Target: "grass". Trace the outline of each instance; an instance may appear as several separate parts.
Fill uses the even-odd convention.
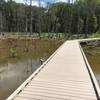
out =
[[[100,38],[100,33],[96,33],[91,35],[90,34],[89,38]]]
[[[85,35],[86,34],[69,34],[71,35],[67,34],[66,33],[66,37],[64,33],[49,33],[45,32],[41,34],[41,38],[43,38],[44,40],[44,38],[48,39],[57,38],[65,38],[67,40],[82,39],[86,38]],[[9,32],[7,32],[3,34],[6,34],[5,37],[7,36],[10,37],[14,37],[17,38],[15,37],[21,38],[25,38],[26,36],[24,32],[18,32],[20,33],[16,32],[11,32],[13,33]],[[89,34],[88,33],[87,38],[100,38],[100,34],[98,31],[97,33]],[[32,33],[31,37],[33,38],[37,38],[35,39],[39,38],[38,35],[38,33]],[[30,33],[26,33],[28,34],[27,37],[28,37]]]
[[[43,32],[42,34],[41,32],[41,37],[53,36],[57,36],[64,37],[64,33],[51,33]],[[22,36],[26,35],[26,33],[24,32],[3,32],[3,34],[7,35],[5,34],[10,35],[17,35]],[[32,36],[37,37],[38,35],[38,33],[32,33]],[[30,34],[28,31],[27,35],[31,35]]]

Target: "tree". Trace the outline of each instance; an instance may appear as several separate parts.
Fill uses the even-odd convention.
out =
[[[71,4],[67,4],[64,8],[64,12],[62,13],[64,13],[63,18],[63,24],[64,22],[63,27],[65,35],[68,34],[72,33],[71,32],[71,28],[72,20],[72,9]]]
[[[100,33],[100,3],[98,3],[96,7],[95,16],[96,14],[97,22],[97,31],[99,31]]]
[[[4,14],[4,8],[5,2],[6,1],[2,0],[0,2],[0,32],[4,31],[3,30],[3,24],[4,18],[3,20]]]
[[[32,13],[33,15],[32,10],[32,0],[30,0],[30,36],[32,33]]]
[[[27,0],[25,0],[25,4],[17,3],[11,0],[8,0],[8,2],[6,2],[3,0],[1,0],[0,5],[0,31],[13,32],[25,32],[26,34],[30,32],[30,36],[33,32],[37,32],[39,37],[42,33],[43,32],[53,33],[61,32],[65,34],[65,35],[70,34],[68,35],[75,34],[79,34],[83,33],[87,37],[88,34],[93,33],[100,30],[100,0],[75,0],[72,4],[70,0],[69,1],[68,3],[60,3],[48,4],[47,8],[41,6],[41,4],[39,1],[39,7],[33,6],[32,4],[32,0],[28,0],[30,1],[30,5],[27,4]]]
[[[93,14],[94,15],[90,15],[88,21],[88,33],[94,33],[96,31],[97,25],[97,19],[95,15]]]

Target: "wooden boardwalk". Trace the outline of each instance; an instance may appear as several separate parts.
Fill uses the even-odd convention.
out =
[[[91,81],[94,81],[94,75],[92,80],[91,78],[91,70],[89,74],[89,69],[87,68],[86,61],[84,61],[84,56],[83,58],[82,52],[80,48],[79,42],[77,40],[75,41],[68,41],[63,44],[45,63],[34,73],[17,89],[7,100],[100,100],[97,96],[99,95],[95,92],[99,92],[99,89],[96,90],[97,87],[98,89],[98,85],[96,81],[94,83]],[[96,87],[95,85],[96,83]]]

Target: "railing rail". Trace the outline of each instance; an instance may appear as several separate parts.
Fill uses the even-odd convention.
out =
[[[89,63],[83,50],[83,49],[80,44],[82,42],[91,41],[100,40],[100,38],[96,38],[94,39],[90,39],[80,40],[79,43],[80,49],[82,53],[85,63],[89,73],[93,86],[97,97],[97,100],[100,100],[100,88],[98,83],[93,72]]]

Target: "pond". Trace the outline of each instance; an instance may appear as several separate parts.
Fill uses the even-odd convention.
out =
[[[82,46],[88,61],[92,69],[99,84],[100,87],[100,41],[99,40],[97,41],[86,42],[81,44]]]
[[[48,39],[38,40],[30,39],[32,40],[25,39],[21,40],[17,39],[6,39],[8,40],[4,40],[0,41],[0,100],[4,100],[12,93],[32,74],[41,64],[40,59],[43,59],[44,61],[60,46],[63,42],[63,40],[55,39]]]

